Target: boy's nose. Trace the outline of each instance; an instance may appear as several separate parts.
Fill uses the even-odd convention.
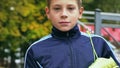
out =
[[[68,17],[67,11],[65,10],[63,10],[61,15],[61,19],[62,17],[63,19]]]

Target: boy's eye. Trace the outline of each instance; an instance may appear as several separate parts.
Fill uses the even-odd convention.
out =
[[[69,7],[68,10],[74,10],[76,8],[72,7]]]
[[[60,10],[60,8],[52,8],[55,10]]]

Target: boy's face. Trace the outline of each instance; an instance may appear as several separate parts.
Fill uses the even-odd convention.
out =
[[[79,18],[82,16],[83,9],[81,6],[80,10],[78,7],[77,0],[51,0],[50,8],[47,7],[46,10],[46,14],[48,18],[49,19],[50,19],[54,27],[55,27],[61,31],[65,31],[63,32],[68,31],[71,29],[75,26],[78,19]]]

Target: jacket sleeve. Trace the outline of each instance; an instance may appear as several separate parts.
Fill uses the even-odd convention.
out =
[[[105,47],[108,52],[107,51],[107,55],[111,56],[119,67],[120,67],[120,63],[115,55],[115,53],[108,42],[107,40],[105,43],[106,46]]]
[[[25,57],[24,68],[42,68],[38,63],[33,56],[34,56],[32,52],[33,51],[29,49],[26,53]]]

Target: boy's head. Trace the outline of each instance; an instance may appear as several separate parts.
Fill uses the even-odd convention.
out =
[[[82,6],[82,0],[76,0],[79,8]],[[47,0],[47,7],[50,7],[51,1],[52,0]]]
[[[71,30],[76,24],[78,19],[81,18],[83,10],[83,7],[81,7],[81,0],[47,0],[48,4],[48,5],[45,10],[46,12],[46,14],[48,18],[51,22],[53,26],[57,28],[59,30],[65,32]]]

